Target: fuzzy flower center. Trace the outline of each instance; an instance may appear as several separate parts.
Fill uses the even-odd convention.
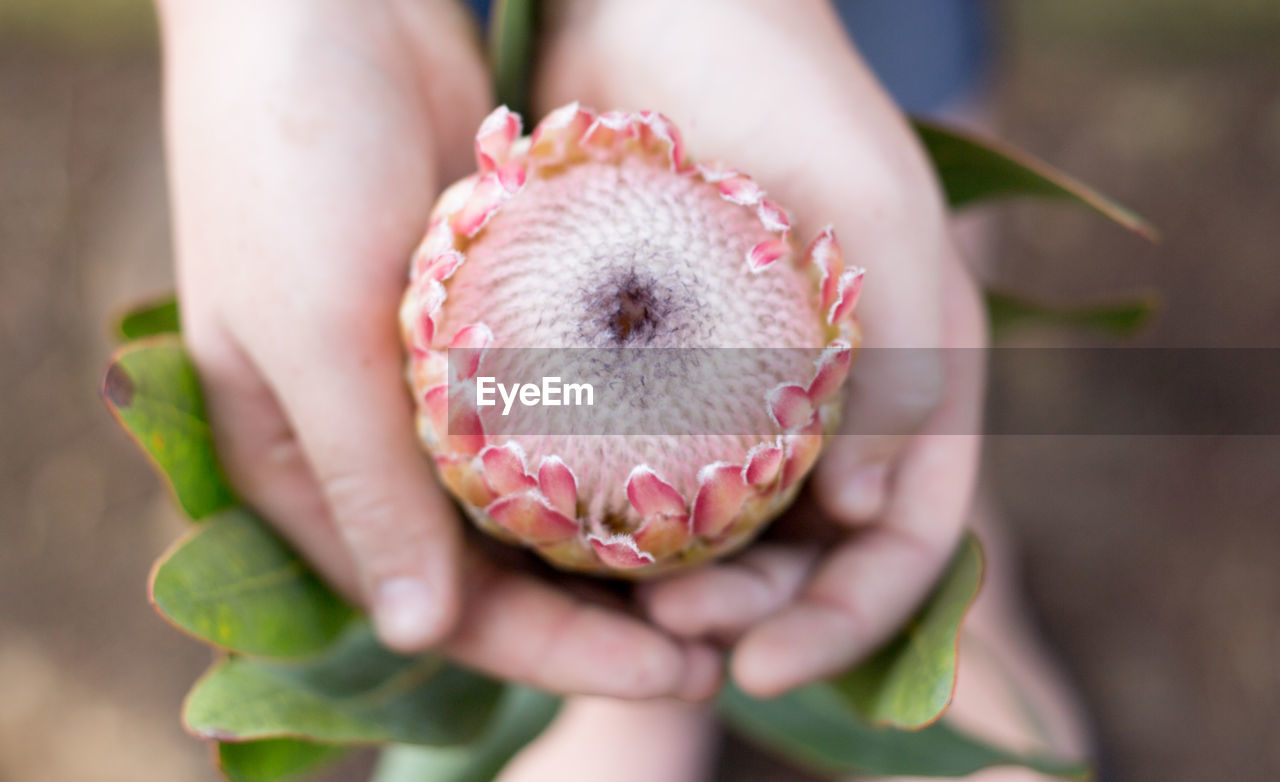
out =
[[[601,320],[614,345],[620,347],[645,345],[659,334],[663,325],[675,315],[671,292],[663,289],[657,280],[642,276],[633,269],[616,278],[607,280],[594,294],[589,296],[585,306]]]
[[[443,331],[446,337],[469,323],[483,322],[493,331],[495,347],[563,348],[660,347],[821,347],[824,343],[819,322],[813,315],[812,284],[799,269],[777,263],[765,274],[750,274],[743,260],[751,246],[770,237],[752,213],[722,199],[711,185],[641,161],[630,160],[620,164],[581,164],[552,175],[532,178],[524,190],[503,207],[467,249],[467,261],[450,282],[450,299]]]
[[[451,279],[441,329],[445,340],[469,324],[483,323],[493,332],[493,348],[820,348],[825,344],[811,277],[795,264],[777,263],[761,274],[751,273],[744,261],[751,247],[771,237],[752,212],[725,200],[712,184],[639,159],[618,164],[584,163],[531,177],[524,189],[500,209],[466,250],[467,260]],[[629,405],[635,420],[618,423],[630,436],[503,434],[495,418],[494,442],[516,441],[535,465],[543,456],[559,456],[574,472],[594,518],[618,518],[629,510],[625,490],[626,477],[637,464],[647,464],[690,496],[696,492],[698,468],[716,461],[740,463],[770,428],[761,388],[811,375],[813,366],[800,352],[723,350],[730,368],[718,368],[715,359],[678,366],[678,362],[620,359],[609,366],[580,367],[576,378],[600,378],[636,397]],[[675,413],[704,425],[700,431],[739,432],[744,434],[672,434],[664,425]],[[765,380],[747,387],[723,387],[728,376],[743,377],[743,360],[761,362],[749,371]],[[689,403],[688,388],[716,389],[719,405]]]

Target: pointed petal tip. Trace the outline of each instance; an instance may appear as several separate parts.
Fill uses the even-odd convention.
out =
[[[601,560],[610,567],[621,570],[633,569],[652,564],[657,560],[653,555],[645,551],[641,550],[633,538],[627,535],[617,535],[607,536],[590,535],[588,540]]]
[[[486,508],[486,513],[498,524],[526,543],[537,545],[560,542],[574,538],[579,534],[579,527],[576,521],[550,507],[536,491],[525,491],[500,498]]]
[[[686,513],[687,509],[683,496],[669,483],[663,479],[647,465],[641,464],[634,467],[626,481],[626,491],[628,499],[633,507],[643,518],[662,513],[674,515]]]
[[[472,239],[488,222],[499,209],[522,189],[527,180],[527,170],[523,164],[516,161],[505,165],[484,175],[477,184],[464,205],[450,217],[450,226],[457,233]]]
[[[849,317],[855,308],[861,293],[865,270],[859,267],[852,267],[842,272],[838,280],[835,299],[828,312],[827,321],[829,325],[833,325]]]
[[[785,432],[809,424],[816,415],[816,411],[805,388],[793,383],[778,385],[765,396],[770,418]]]
[[[841,388],[852,364],[853,350],[850,343],[842,339],[836,339],[829,343],[815,362],[815,374],[807,390],[811,402],[815,404],[820,403],[834,394]]]
[[[777,476],[784,457],[784,448],[777,442],[764,442],[753,446],[747,454],[747,462],[743,470],[743,480],[751,486],[761,486],[772,482]]]
[[[485,481],[496,494],[501,497],[535,488],[537,484],[535,479],[527,473],[524,451],[516,442],[510,442],[500,445],[488,445],[480,451],[478,457],[483,467]]]
[[[763,199],[757,206],[757,217],[768,231],[785,235],[791,228],[791,221],[784,209],[768,199]]]
[[[557,456],[552,455],[543,458],[539,467],[537,479],[539,488],[553,508],[567,516],[576,516],[577,498],[577,480],[572,470]]]
[[[785,239],[775,238],[758,243],[747,252],[747,265],[752,273],[760,273],[787,254],[789,248]]]
[[[503,105],[498,107],[483,120],[477,132],[475,140],[475,150],[478,170],[482,173],[489,173],[505,163],[513,143],[520,137],[522,126],[521,117]]]
[[[699,471],[699,488],[695,499],[692,516],[692,524],[695,534],[704,537],[716,537],[732,525],[749,493],[750,489],[744,478],[742,466],[723,462],[716,462],[706,466]]]
[[[477,376],[484,354],[493,341],[493,334],[484,322],[478,322],[464,327],[457,332],[451,341],[448,350],[448,359],[454,371],[454,377],[461,382]]]

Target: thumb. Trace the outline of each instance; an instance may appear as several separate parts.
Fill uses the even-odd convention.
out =
[[[873,347],[862,349],[851,371],[841,425],[815,470],[815,483],[819,500],[830,514],[847,523],[865,522],[879,516],[887,502],[893,464],[942,399],[944,370],[941,353],[938,348]]]
[[[418,651],[436,642],[451,630],[458,613],[460,534],[454,509],[437,484],[416,441],[410,399],[401,381],[401,356],[393,328],[370,329],[371,318],[353,321],[328,312],[307,322],[325,321],[332,325],[320,328],[284,349],[294,360],[263,364],[290,421],[323,494],[335,526],[354,562],[363,596],[383,643],[400,651]]]

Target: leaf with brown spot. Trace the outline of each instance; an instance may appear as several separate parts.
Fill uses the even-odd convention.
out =
[[[169,485],[178,502],[189,517],[198,520],[236,504],[237,500],[226,479],[215,452],[211,430],[206,416],[202,392],[195,370],[177,336],[159,336],[132,343],[119,351],[106,371],[101,388],[102,397],[120,423],[150,458]]]

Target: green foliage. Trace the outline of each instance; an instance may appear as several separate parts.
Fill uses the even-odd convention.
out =
[[[978,593],[983,573],[983,556],[976,538],[970,533],[965,538],[931,597],[902,632],[871,657],[847,673],[831,680],[832,687],[850,703],[861,716],[872,723],[907,729],[916,729],[934,723],[950,704],[956,681],[959,636],[962,620]]]
[[[530,68],[534,53],[537,8],[535,0],[495,0],[489,30],[489,51],[490,63],[494,76],[494,86],[497,102],[522,115],[526,121],[533,121],[529,116]]]
[[[987,199],[1017,196],[1036,196],[1063,199],[1086,207],[1152,241],[1158,240],[1159,232],[1140,216],[1081,182],[1024,152],[1006,144],[922,120],[915,120],[914,125],[935,167],[950,205],[959,208]]]
[[[355,611],[332,592],[291,548],[250,512],[238,508],[220,512],[192,532],[158,562],[151,577],[151,598],[160,613],[180,628],[209,643],[235,652],[281,658],[299,657],[320,652],[333,643],[355,615]]]
[[[152,460],[167,481],[183,510],[193,519],[200,519],[233,506],[236,501],[218,462],[198,380],[193,366],[177,337],[156,337],[131,344],[120,351],[109,366],[101,386],[101,394],[122,425]]]
[[[861,719],[831,684],[819,682],[771,699],[754,699],[730,684],[723,690],[717,703],[728,724],[755,742],[812,771],[832,775],[861,774],[883,776],[962,777],[993,766],[1020,765],[1045,774],[1071,779],[1086,779],[1091,771],[1086,765],[1059,762],[1048,758],[1020,755],[995,748],[939,722],[914,732],[875,726]]]
[[[171,294],[138,305],[126,311],[116,324],[117,339],[122,342],[127,342],[153,336],[168,334],[176,334],[180,332],[180,321],[177,299]]]
[[[448,749],[393,748],[380,769],[381,782],[422,774],[440,780],[488,780],[551,720],[559,700],[530,691],[503,685],[456,667],[438,657],[405,658],[380,647],[369,630],[261,520],[237,506],[217,464],[194,371],[175,337],[150,338],[123,350],[109,370],[103,393],[121,420],[160,465],[189,515],[208,519],[157,564],[151,589],[157,609],[182,629],[236,654],[219,661],[197,684],[187,699],[183,717],[194,734],[220,741],[219,761],[229,778],[245,782],[297,779],[339,757],[351,743],[420,744]],[[976,593],[981,570],[981,552],[969,538],[932,597],[908,628],[867,662],[839,678],[769,701],[754,701],[730,686],[720,700],[728,720],[793,761],[822,771],[956,775],[992,765],[1020,763],[1051,773],[1073,773],[1080,768],[1003,752],[935,723],[913,733],[883,726],[919,727],[935,721],[954,687],[956,643],[961,617]]]
[[[1024,297],[989,290],[984,293],[992,331],[999,334],[1024,326],[1064,327],[1092,331],[1104,336],[1124,338],[1135,336],[1145,328],[1159,311],[1160,301],[1155,294],[1141,293],[1124,298],[1086,304],[1066,305],[1049,304],[1033,301]]]
[[[317,743],[289,738],[282,738],[236,743],[221,743],[218,747],[218,766],[231,782],[285,782],[304,778],[334,763],[350,751],[350,747]]]
[[[560,698],[521,686],[509,685],[497,712],[484,734],[475,742],[464,746],[431,748],[397,745],[384,752],[372,782],[491,782],[518,751],[542,733],[557,713],[560,705]]]
[[[392,742],[433,745],[453,745],[473,740],[483,732],[504,688],[500,683],[452,665],[438,655],[405,658],[382,647],[366,624],[352,627],[327,653],[309,660],[293,663],[232,656],[217,663],[195,684],[184,705],[184,723],[197,736],[225,741],[291,737],[338,743],[373,743]]]
[[[103,382],[102,394],[122,424],[158,466],[187,515],[208,521],[183,540],[156,565],[151,594],[158,610],[185,631],[232,653],[219,661],[197,682],[184,705],[184,721],[194,734],[219,741],[219,765],[233,782],[267,782],[301,778],[340,758],[353,744],[392,744],[377,771],[377,782],[483,782],[494,778],[511,757],[551,723],[560,699],[515,685],[504,685],[455,666],[438,656],[402,657],[383,648],[354,610],[331,592],[293,551],[252,514],[239,507],[216,458],[195,371],[178,341],[178,308],[171,298],[133,310],[119,323],[119,338],[136,341],[117,354]],[[982,552],[972,537],[966,539],[930,599],[905,629],[868,660],[841,676],[771,699],[753,699],[729,684],[717,703],[730,725],[783,756],[819,773],[959,777],[993,766],[1019,765],[1051,775],[1084,778],[1088,767],[1004,751],[957,731],[940,719],[955,687],[959,626],[982,581]],[[915,123],[953,207],[1014,195],[1047,196],[1083,205],[1150,239],[1157,235],[1149,223],[1096,191],[1013,148],[925,122]],[[528,111],[527,79],[536,22],[536,0],[498,0],[492,25],[491,53],[499,101],[518,111]],[[1084,307],[1046,307],[1015,297],[989,293],[988,302],[996,328],[1027,323],[1074,325],[1126,336],[1142,325],[1154,309],[1150,299]]]

